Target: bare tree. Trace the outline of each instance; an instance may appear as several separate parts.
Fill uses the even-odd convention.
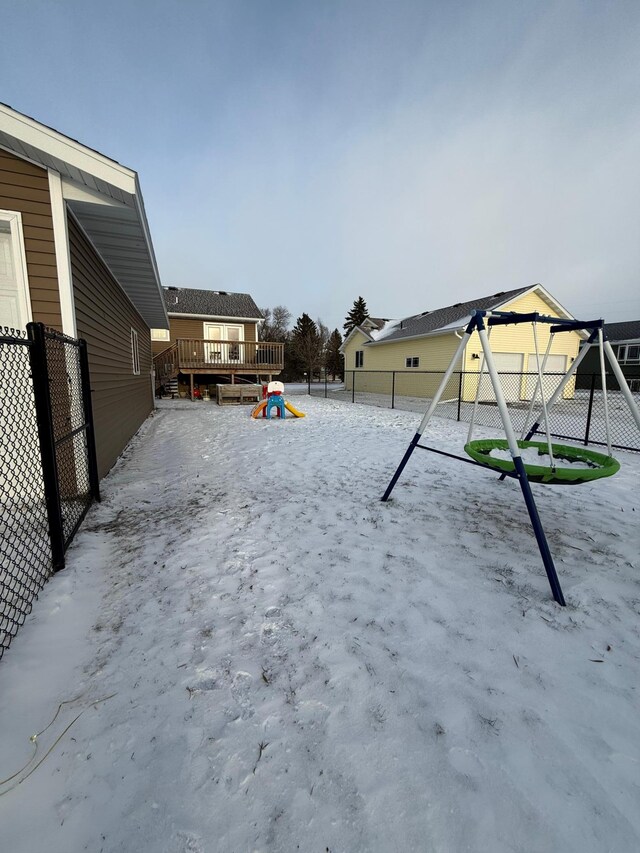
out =
[[[262,341],[269,341],[274,342],[285,341],[289,335],[289,327],[291,319],[291,314],[285,306],[278,305],[273,308],[262,308],[261,310],[265,319],[259,328],[259,339]]]

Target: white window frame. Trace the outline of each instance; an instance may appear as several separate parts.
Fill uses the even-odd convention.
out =
[[[419,368],[419,361],[420,361],[419,357],[405,357],[405,368]]]
[[[355,352],[355,368],[362,368],[364,363],[364,350],[359,350]]]
[[[140,363],[139,350],[138,333],[135,329],[131,328],[131,342],[132,364],[133,375],[140,375]]]
[[[151,340],[156,341],[170,341],[170,331],[165,329],[151,329]]]
[[[618,363],[626,365],[635,365],[640,364],[640,344],[627,344],[618,346]],[[628,353],[630,348],[634,348],[638,350],[638,357],[631,359],[628,358]]]
[[[21,315],[26,317],[25,328],[27,323],[32,321],[32,315],[25,247],[21,212],[16,211],[0,210],[0,219],[9,223],[16,275],[18,287],[18,293]]]
[[[212,343],[205,343],[205,360],[209,363],[242,363],[244,355],[245,329],[244,324],[236,323],[212,322],[203,322],[203,336],[206,341]],[[220,338],[209,338],[209,330],[212,326],[221,330]],[[230,329],[238,330],[238,340],[230,340],[228,334]]]

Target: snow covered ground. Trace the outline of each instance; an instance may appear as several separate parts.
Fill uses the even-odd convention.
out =
[[[0,787],[0,847],[12,853],[130,851],[145,853],[432,851],[629,853],[640,849],[640,553],[639,454],[618,453],[623,468],[616,477],[571,488],[533,486],[568,604],[564,609],[553,603],[517,483],[427,452],[415,452],[388,505],[378,500],[420,421],[416,414],[298,396],[295,403],[308,417],[269,422],[249,419],[249,409],[169,400],[150,418],[102,486],[103,502],[91,510],[68,555],[68,568],[52,579],[0,665],[0,778],[18,774]],[[429,442],[460,453],[467,426],[439,418],[429,426]]]

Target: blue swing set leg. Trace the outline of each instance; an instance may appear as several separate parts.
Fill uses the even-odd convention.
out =
[[[389,497],[399,478],[421,437],[420,433],[416,433],[393,476],[381,500],[384,502],[388,501]]]
[[[554,599],[559,605],[566,606],[565,600],[543,528],[539,516],[528,478],[521,457],[517,457],[513,460],[533,529]]]

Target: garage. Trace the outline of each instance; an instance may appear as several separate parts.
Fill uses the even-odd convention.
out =
[[[521,398],[522,376],[524,357],[524,353],[509,353],[493,352],[493,359],[497,370],[500,375],[500,383],[507,402],[518,402]],[[495,395],[492,384],[485,364],[485,373],[482,378],[479,397],[479,401],[495,401]]]

